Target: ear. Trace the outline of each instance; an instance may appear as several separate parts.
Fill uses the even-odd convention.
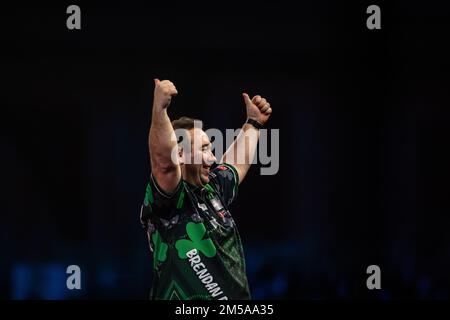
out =
[[[185,154],[183,149],[179,144],[178,149],[178,156],[179,164],[181,165],[185,163]]]

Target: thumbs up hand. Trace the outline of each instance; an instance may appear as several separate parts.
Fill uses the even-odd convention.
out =
[[[171,81],[167,80],[160,81],[159,79],[154,79],[155,85],[154,93],[153,108],[159,110],[165,109],[170,105],[172,97],[178,94],[177,90],[175,86]]]
[[[247,113],[247,117],[257,121],[263,125],[267,122],[272,112],[272,108],[270,107],[270,103],[267,102],[265,98],[263,98],[259,95],[254,96],[251,100],[247,93],[243,93],[244,100],[246,107]]]

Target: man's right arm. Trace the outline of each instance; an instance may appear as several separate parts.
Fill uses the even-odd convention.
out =
[[[167,108],[169,105],[172,97],[177,95],[177,90],[173,83],[168,80],[161,81],[155,78],[155,85],[151,125],[149,135],[149,143],[150,155],[152,174],[160,188],[166,193],[170,194],[176,189],[181,179],[181,169],[177,157],[172,158],[172,154],[173,150],[177,150],[177,145],[176,136],[167,113]]]

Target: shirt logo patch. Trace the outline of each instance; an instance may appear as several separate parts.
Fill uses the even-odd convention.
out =
[[[205,204],[197,203],[199,208],[203,210],[203,211],[207,211],[207,206]]]

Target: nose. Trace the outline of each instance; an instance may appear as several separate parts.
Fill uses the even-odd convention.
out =
[[[215,156],[211,151],[209,154],[209,156],[207,160],[208,165],[212,164],[213,163],[217,162],[217,160]]]

